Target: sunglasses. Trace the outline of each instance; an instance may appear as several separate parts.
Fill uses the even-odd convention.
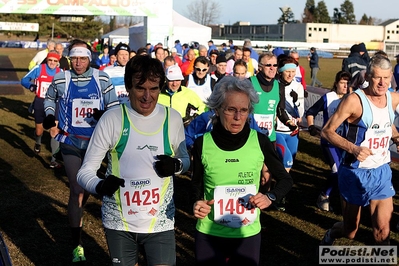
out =
[[[272,67],[276,67],[279,65],[277,64],[261,64],[262,66],[269,67],[274,66]]]
[[[195,68],[196,71],[201,72],[205,72],[209,70],[206,68],[203,69],[199,68]]]

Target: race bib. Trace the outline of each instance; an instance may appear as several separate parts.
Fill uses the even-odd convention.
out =
[[[130,102],[129,101],[128,92],[127,93],[126,89],[124,85],[118,85],[114,87],[119,101],[121,104]]]
[[[255,185],[234,185],[230,186],[216,186],[214,192],[214,221],[217,223],[227,227],[236,228],[247,226],[253,223],[257,217],[257,212],[256,208],[252,206],[249,202],[249,197],[254,196],[257,192]]]
[[[100,105],[100,99],[73,99],[72,106],[72,125],[75,127],[87,128],[92,127],[96,124],[92,115],[94,107],[99,109]]]
[[[372,154],[367,157],[364,161],[360,163],[361,166],[365,166],[369,168],[372,167],[377,167],[382,164],[390,162],[390,153],[389,148],[390,140],[392,133],[391,127],[380,129],[368,129],[365,135],[365,141],[360,146],[365,146],[372,150]]]
[[[254,114],[254,117],[257,124],[259,128],[264,129],[268,129],[270,135],[272,131],[273,133],[274,126],[273,115],[271,114]]]
[[[41,98],[45,98],[45,96],[51,83],[52,82],[41,82],[40,85],[41,83],[40,93],[39,97]]]
[[[160,190],[163,180],[160,178],[151,178],[133,179],[125,178],[125,187],[120,187],[120,195],[123,217],[128,221],[146,220],[154,218],[158,214],[161,199]]]

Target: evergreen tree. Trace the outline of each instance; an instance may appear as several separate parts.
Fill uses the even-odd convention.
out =
[[[100,29],[102,28],[103,24],[97,17],[91,16],[84,16],[84,23],[64,22],[60,22],[60,15],[29,14],[0,14],[0,21],[7,22],[39,23],[39,32],[40,40],[45,41],[50,38],[60,36],[68,38],[72,36],[76,38],[93,39],[98,37]],[[6,32],[2,31],[6,34],[20,35],[24,34],[27,36],[36,36],[36,32],[20,32],[16,31]]]
[[[315,22],[314,20],[314,16],[316,9],[315,5],[315,1],[313,0],[307,0],[305,6],[302,21],[302,23],[310,23]]]
[[[348,0],[345,0],[344,3],[341,4],[340,10],[342,15],[342,19],[343,23],[341,24],[356,24],[356,20],[354,12],[354,7],[352,2]]]
[[[317,17],[318,23],[331,23],[331,19],[329,15],[327,7],[324,1],[319,1],[321,2],[318,2],[316,10],[317,10]]]
[[[374,25],[375,21],[375,19],[373,17],[369,16],[368,16],[365,14],[363,14],[363,15],[360,21],[359,20],[359,25]]]

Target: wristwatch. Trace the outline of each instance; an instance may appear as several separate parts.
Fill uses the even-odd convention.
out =
[[[275,202],[276,201],[276,197],[274,193],[267,192],[266,194],[265,192],[265,194],[271,202]]]

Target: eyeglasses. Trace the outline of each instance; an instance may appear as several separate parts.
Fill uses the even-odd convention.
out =
[[[201,72],[205,72],[209,70],[206,68],[203,69],[199,68],[195,68],[196,71]]]
[[[243,116],[248,115],[249,111],[249,109],[247,108],[243,108],[239,110],[235,109],[237,108],[231,107],[227,107],[223,109],[223,113],[226,115],[230,116],[234,116],[236,114],[240,114],[238,115]]]
[[[47,59],[47,62],[55,62],[56,63],[60,61],[52,59],[51,59]]]
[[[277,64],[264,64],[260,63],[261,66],[269,67],[273,67],[271,66],[276,67],[279,65]]]
[[[72,62],[74,63],[78,61],[78,58],[80,62],[85,63],[90,59],[87,57],[72,57],[70,58],[71,62]]]

